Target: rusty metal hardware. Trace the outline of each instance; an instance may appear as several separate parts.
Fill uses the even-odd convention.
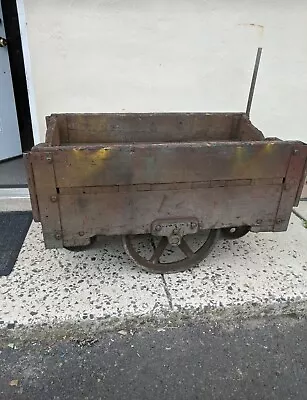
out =
[[[221,229],[222,237],[226,239],[236,239],[240,238],[244,236],[250,232],[250,227],[248,226],[243,226],[239,227],[235,227],[225,228]]]
[[[198,232],[199,226],[198,220],[195,218],[189,218],[185,219],[180,219],[176,220],[176,219],[157,220],[152,223],[152,227],[151,231],[152,235],[157,236],[163,236],[168,238],[168,242],[173,246],[178,246],[181,242],[181,238],[186,235],[190,234],[194,234]]]
[[[251,83],[246,110],[246,114],[249,118],[250,115],[251,107],[254,93],[255,89],[258,72],[259,67],[261,58],[262,50],[263,49],[259,47],[257,51],[257,53],[254,68]]]
[[[180,238],[180,243],[170,245],[168,238],[164,236],[160,238],[156,238],[155,236],[151,236],[152,254],[148,257],[148,250],[146,255],[141,254],[139,250],[147,247],[140,245],[140,241],[148,239],[148,235],[129,235],[123,236],[123,245],[127,253],[136,264],[149,272],[156,273],[170,273],[183,271],[199,264],[210,253],[219,237],[220,232],[219,228],[207,231],[203,231],[196,235],[186,235]],[[158,239],[157,246],[154,242],[154,239]]]
[[[7,45],[7,40],[5,38],[1,37],[0,38],[0,47],[6,47]]]

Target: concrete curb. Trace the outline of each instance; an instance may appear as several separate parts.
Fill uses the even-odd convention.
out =
[[[50,343],[59,340],[93,340],[97,334],[112,332],[118,332],[123,335],[133,335],[137,330],[160,329],[169,329],[178,327],[187,324],[204,321],[217,322],[221,321],[228,322],[237,322],[249,319],[256,319],[266,317],[285,316],[289,316],[295,319],[299,319],[306,316],[307,312],[307,299],[292,299],[281,299],[274,303],[262,304],[253,302],[238,306],[228,307],[216,307],[188,308],[174,311],[163,308],[156,310],[150,314],[138,315],[127,315],[122,318],[108,318],[99,321],[69,320],[62,322],[51,321],[49,325],[44,324],[29,326],[19,326],[13,329],[6,328],[0,329],[0,348],[12,342],[16,345],[19,343],[34,342],[39,342]]]

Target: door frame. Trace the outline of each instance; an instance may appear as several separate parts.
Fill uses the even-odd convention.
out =
[[[29,151],[33,145],[40,142],[34,94],[33,82],[31,73],[30,58],[26,26],[26,16],[25,16],[23,0],[0,0],[3,14],[3,21],[6,33],[6,37],[8,41],[8,52],[11,71],[17,116],[22,149],[23,152]]]

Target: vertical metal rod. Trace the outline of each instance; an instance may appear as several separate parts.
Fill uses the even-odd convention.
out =
[[[259,47],[257,51],[257,53],[254,67],[249,94],[246,109],[246,113],[249,119],[251,107],[254,93],[257,77],[260,61],[262,52],[262,48]]]

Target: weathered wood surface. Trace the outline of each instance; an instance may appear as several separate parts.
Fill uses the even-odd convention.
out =
[[[139,113],[127,114],[53,114],[48,118],[46,143],[57,145],[60,138],[60,144],[89,143],[118,143],[143,142],[197,141],[242,140],[263,140],[262,132],[255,128],[244,114],[239,113]],[[51,120],[56,120],[56,129],[49,125]],[[54,129],[54,138],[51,137]]]
[[[52,116],[46,118],[47,129],[46,132],[46,138],[45,142],[47,146],[58,146],[60,145],[63,138],[62,136],[63,134],[63,122],[66,121],[66,118],[62,116],[57,116],[52,115]]]
[[[241,114],[236,114],[230,113],[226,114],[212,113],[169,113],[141,114],[130,113],[128,114],[66,114],[67,123],[68,139],[68,143],[111,143],[146,142],[188,141],[211,140],[229,140],[232,132],[234,118],[241,118]]]
[[[260,185],[206,188],[202,189],[170,190],[153,191],[86,194],[60,194],[60,206],[64,241],[70,243],[79,232],[85,232],[90,236],[97,234],[109,235],[150,232],[151,223],[156,219],[196,217],[203,229],[245,225],[252,226],[259,226],[264,231],[273,229],[277,209],[282,187],[281,183],[276,185]]]
[[[240,119],[239,127],[237,131],[237,137],[236,135],[234,139],[236,139],[242,141],[253,141],[264,140],[264,136],[261,131],[254,126],[245,114]]]
[[[52,148],[53,152],[54,165],[57,187],[93,186],[110,185],[121,185],[201,181],[216,180],[271,178],[285,177],[290,155],[292,150],[296,143],[282,142],[251,142],[247,143],[215,142],[201,142],[197,143],[145,144],[138,143],[131,145],[126,144],[120,145],[81,147],[70,147]]]
[[[59,201],[54,171],[54,166],[52,158],[52,154],[44,152],[43,153],[37,152],[30,153],[30,155],[35,181],[35,188],[39,209],[40,220],[42,224],[44,238],[45,244],[47,248],[58,248],[63,247],[63,241],[59,205]]]
[[[304,173],[306,164],[306,160],[307,154],[306,147],[301,146],[296,148],[292,151],[290,159],[288,165],[286,175],[284,180],[283,189],[280,200],[276,217],[276,221],[274,227],[274,231],[283,231],[287,228],[291,214],[293,205],[297,204],[297,200],[300,196],[302,188],[301,182],[304,181]]]
[[[286,231],[292,208],[300,194],[307,154],[307,146],[300,142],[273,140],[267,141],[259,130],[253,126],[243,113],[201,113],[175,114],[61,114],[48,117],[46,143],[35,146],[27,157],[29,179],[34,211],[42,223],[45,242],[48,248],[87,244],[90,237],[99,234],[149,233],[151,224],[156,219],[197,217],[203,229],[248,225],[255,231]]]
[[[35,182],[31,160],[31,155],[32,154],[28,153],[23,155],[27,176],[28,189],[29,189],[31,205],[33,217],[34,221],[39,222],[40,220],[38,201],[37,196],[37,192]]]

